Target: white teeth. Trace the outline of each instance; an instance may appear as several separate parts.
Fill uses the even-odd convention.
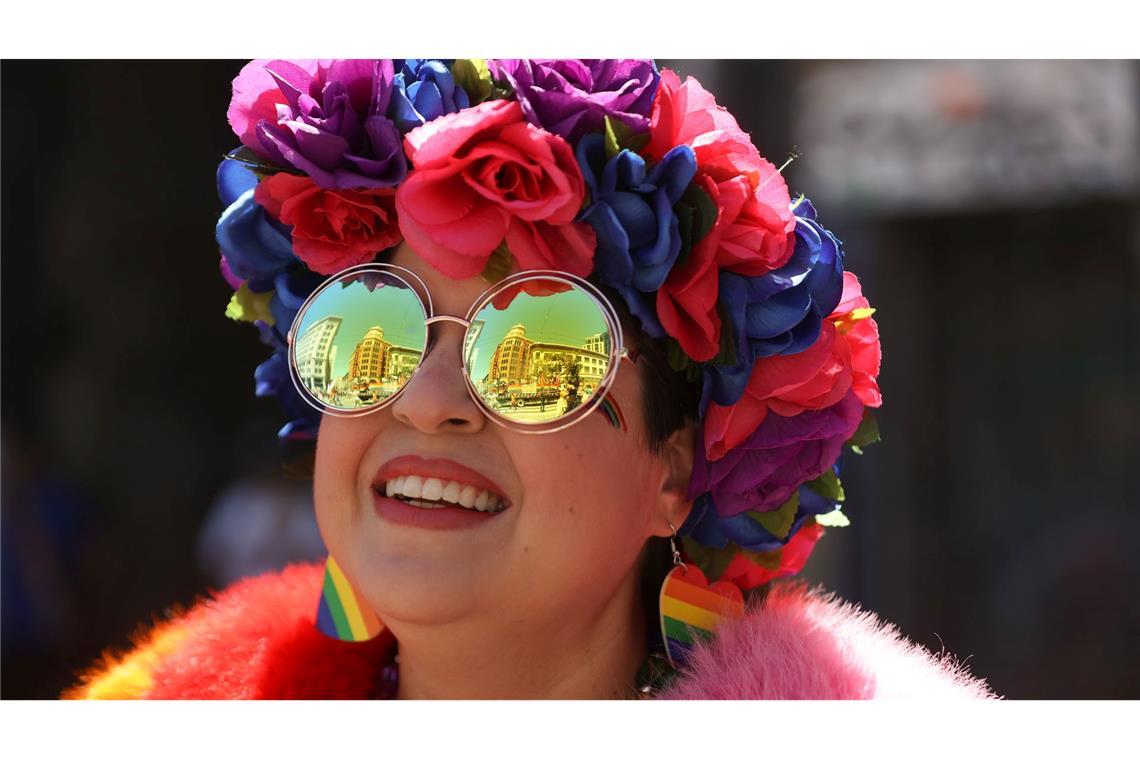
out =
[[[436,501],[440,500],[443,493],[443,482],[437,478],[427,478],[424,482],[421,497],[425,500]]]
[[[443,488],[441,496],[442,500],[457,504],[460,503],[460,495],[462,488],[459,484],[453,481],[449,481]]]
[[[417,506],[437,508],[450,504],[485,512],[497,512],[505,509],[505,505],[500,498],[487,491],[481,490],[474,486],[435,478],[425,478],[413,475],[397,477],[385,483],[384,494],[389,497],[398,497]]]
[[[420,499],[423,494],[424,480],[418,476],[408,475],[401,490],[404,496],[411,499]]]

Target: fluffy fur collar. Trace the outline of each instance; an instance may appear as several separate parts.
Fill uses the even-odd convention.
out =
[[[298,564],[278,573],[245,580],[136,638],[134,649],[122,657],[107,655],[64,696],[72,698],[223,699],[372,698],[381,668],[390,660],[395,642],[387,633],[364,645],[333,641],[314,630],[314,619],[323,566]],[[661,696],[674,699],[751,699],[984,698],[993,696],[987,686],[946,655],[936,657],[869,613],[796,584],[775,585],[762,606],[752,608],[744,618],[722,629],[711,643],[696,653],[688,671]]]

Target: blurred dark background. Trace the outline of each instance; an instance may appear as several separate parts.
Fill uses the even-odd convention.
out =
[[[822,222],[844,240],[849,263],[877,311],[884,346],[882,443],[844,461],[849,528],[830,530],[803,574],[874,610],[931,650],[955,652],[1000,693],[1013,698],[1140,698],[1140,565],[1137,472],[1140,459],[1140,65],[1118,61],[878,62],[658,61],[704,82],[776,164],[797,156],[785,171],[791,189],[814,200]],[[226,61],[5,61],[2,65],[2,314],[2,697],[53,698],[107,647],[125,647],[136,626],[235,578],[295,559],[321,556],[306,482],[287,478],[275,434],[283,420],[272,401],[253,398],[253,368],[267,356],[253,328],[223,317],[230,292],[217,271],[215,165],[237,142],[224,119],[239,62]]]

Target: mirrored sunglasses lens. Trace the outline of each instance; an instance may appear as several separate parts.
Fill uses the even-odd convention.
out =
[[[488,408],[502,417],[519,423],[541,425],[556,421],[589,402],[607,373],[613,339],[601,308],[588,293],[568,283],[557,280],[534,279],[526,281],[500,293],[475,316],[465,340],[464,360],[469,379]]]
[[[292,358],[300,382],[314,400],[325,406],[344,411],[367,408],[388,400],[406,383],[419,363],[426,339],[425,313],[418,297],[408,285],[398,278],[386,273],[369,272],[347,276],[329,285],[310,304],[302,316],[294,337]]]

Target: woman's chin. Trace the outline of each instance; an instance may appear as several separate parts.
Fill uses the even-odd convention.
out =
[[[488,586],[480,577],[479,562],[465,562],[455,556],[395,555],[371,552],[358,563],[357,583],[360,590],[382,619],[418,624],[437,624],[463,618],[477,608],[481,589]]]

